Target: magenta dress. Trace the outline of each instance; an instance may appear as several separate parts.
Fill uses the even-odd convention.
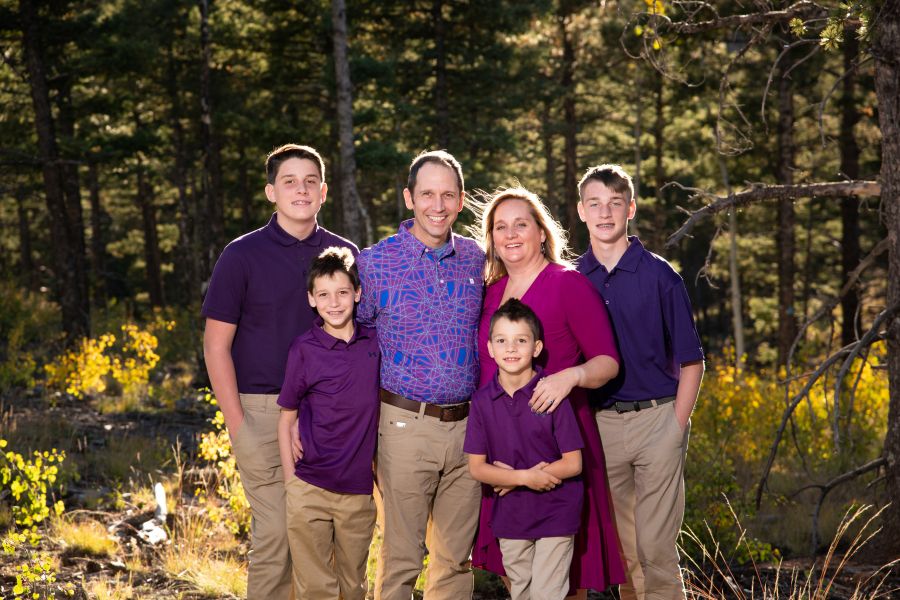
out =
[[[551,263],[538,276],[520,300],[532,308],[542,322],[544,333],[544,349],[536,361],[544,367],[546,374],[553,374],[599,355],[606,355],[619,360],[607,312],[602,300],[587,278],[576,271]],[[601,591],[626,581],[620,556],[616,531],[611,512],[604,456],[597,426],[584,389],[574,388],[569,396],[584,441],[582,474],[585,492],[580,532],[575,539],[575,548],[570,575],[571,589],[585,588]],[[490,486],[484,486],[478,532],[472,556],[474,566],[503,575],[502,558],[498,543],[489,525],[494,494]],[[509,278],[504,277],[487,288],[478,333],[478,342],[481,382],[486,382],[497,372],[497,365],[487,352],[489,320],[498,307]]]

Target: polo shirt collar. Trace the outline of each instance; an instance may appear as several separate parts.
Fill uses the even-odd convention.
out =
[[[619,269],[631,272],[636,272],[639,263],[644,250],[644,248],[637,236],[628,236],[629,245],[613,270]],[[590,245],[587,251],[584,255],[584,260],[585,274],[589,274],[598,268],[605,268],[596,257]]]
[[[311,328],[312,334],[320,343],[328,349],[333,349],[338,343],[344,341],[329,334],[323,329],[324,321],[321,316],[317,316],[314,321],[313,327]],[[346,343],[348,346],[353,344],[359,339],[368,339],[370,335],[369,331],[354,321],[354,332],[350,340]]]
[[[414,223],[414,219],[409,219],[400,223],[398,230],[398,234],[402,245],[406,250],[418,256],[420,256],[429,250],[433,251],[433,255],[435,259],[440,260],[454,253],[456,234],[451,231],[450,234],[449,242],[438,249],[433,249],[429,247],[411,233],[411,229]]]
[[[272,239],[284,246],[290,246],[298,244],[302,244],[314,247],[322,246],[322,231],[316,222],[311,234],[302,240],[299,240],[284,230],[277,222],[277,212],[272,215],[266,227],[266,229]]]
[[[543,368],[538,365],[534,365],[535,375],[525,386],[516,391],[516,395],[523,394],[530,398],[538,382],[543,376]],[[489,384],[490,399],[496,400],[509,396],[499,382],[499,368],[497,372],[493,377]]]

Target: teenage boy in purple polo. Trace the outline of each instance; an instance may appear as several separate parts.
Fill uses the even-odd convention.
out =
[[[317,214],[327,195],[324,164],[319,154],[311,147],[287,144],[267,155],[265,194],[276,210],[268,224],[229,243],[216,263],[202,309],[205,318],[204,353],[209,378],[230,435],[244,490],[251,507],[252,521],[247,593],[249,600],[287,600],[291,593],[291,566],[284,519],[284,488],[277,436],[278,407],[276,403],[283,382],[288,349],[293,339],[311,327],[315,314],[307,303],[306,280],[310,263],[326,246],[345,246],[356,252],[354,244],[317,226]]]
[[[375,330],[354,324],[353,313],[360,296],[359,278],[352,254],[347,248],[329,248],[313,261],[308,278],[309,303],[320,314],[313,327],[294,341],[289,351],[285,379],[278,402],[281,407],[278,435],[286,493],[287,529],[293,567],[294,586],[298,597],[307,600],[364,600],[367,592],[366,565],[375,522],[372,465],[375,451],[379,408],[379,351]],[[299,427],[302,454],[296,462],[292,454],[292,431]]]
[[[491,317],[488,344],[489,353],[499,367],[498,374],[473,395],[464,449],[469,456],[469,470],[476,480],[501,490],[493,506],[491,526],[499,541],[503,556],[503,565],[509,578],[512,600],[563,600],[569,591],[569,571],[574,549],[574,536],[579,529],[583,496],[581,473],[583,443],[571,405],[567,398],[550,414],[533,413],[528,404],[542,373],[532,362],[543,350],[541,323],[529,307],[513,297],[498,309]]]
[[[691,305],[683,280],[666,260],[646,250],[635,236],[627,236],[627,225],[637,211],[631,177],[618,165],[602,165],[589,169],[579,182],[580,200],[577,207],[581,220],[587,224],[591,248],[577,260],[578,270],[585,274],[604,298],[617,339],[621,359],[619,376],[598,391],[599,407],[596,416],[603,445],[616,522],[626,564],[628,583],[620,586],[621,598],[670,600],[685,597],[676,544],[684,513],[683,469],[690,428],[690,416],[696,401],[704,371],[703,352],[692,315]]]
[[[415,217],[400,224],[398,233],[361,252],[358,261],[363,293],[358,312],[360,322],[375,325],[381,353],[381,410],[375,479],[382,497],[384,534],[375,587],[376,600],[409,600],[422,567],[427,543],[429,558],[426,600],[463,600],[472,596],[474,582],[469,561],[479,514],[480,485],[470,476],[463,447],[470,398],[477,381],[476,335],[482,300],[484,254],[474,240],[451,233],[451,227],[464,203],[463,172],[458,162],[445,151],[424,152],[412,162],[404,198]]]

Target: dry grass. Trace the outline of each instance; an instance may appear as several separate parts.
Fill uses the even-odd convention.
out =
[[[85,583],[83,587],[87,593],[88,597],[94,600],[132,600],[137,597],[130,581],[123,581],[116,578],[111,578],[101,577]]]
[[[52,533],[63,545],[68,553],[73,555],[108,558],[115,556],[119,550],[119,545],[116,539],[111,536],[103,524],[93,519],[83,519],[77,520],[70,517],[62,517],[53,521]]]
[[[870,514],[872,507],[863,506],[849,509],[842,520],[826,554],[809,569],[802,572],[795,568],[789,568],[779,562],[772,577],[764,576],[764,569],[753,560],[752,567],[754,575],[749,585],[736,576],[726,555],[732,549],[722,549],[717,544],[711,548],[705,546],[693,531],[687,530],[684,534],[701,548],[703,556],[699,562],[687,556],[693,568],[685,571],[687,576],[685,581],[688,600],[719,600],[725,598],[740,600],[826,600],[833,597],[839,576],[852,559],[880,530],[875,525],[882,511]],[[900,558],[881,567],[862,580],[856,582],[854,589],[840,595],[850,600],[871,600],[890,597],[896,590],[886,589],[885,582],[893,569],[900,565]],[[747,533],[732,511],[740,535],[737,544],[747,544]],[[838,547],[846,543],[845,538],[849,538],[849,545],[842,555],[837,554]]]

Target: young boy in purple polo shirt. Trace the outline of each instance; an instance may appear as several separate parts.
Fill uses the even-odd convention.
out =
[[[360,297],[360,282],[353,256],[347,248],[327,248],[311,265],[308,282],[308,301],[320,315],[313,327],[294,341],[289,351],[284,384],[278,399],[281,412],[278,424],[278,438],[285,484],[288,540],[292,559],[294,587],[297,597],[306,600],[364,600],[367,591],[366,564],[375,521],[375,508],[373,498],[373,468],[379,413],[379,351],[375,330],[354,323],[354,308]],[[292,453],[292,430],[298,426],[302,451],[297,461]]]
[[[579,271],[585,274],[604,298],[617,339],[621,359],[619,375],[597,392],[598,406],[596,417],[601,437],[618,532],[626,565],[627,583],[619,586],[622,600],[650,598],[672,600],[684,597],[676,540],[683,519],[684,503],[683,469],[693,409],[704,370],[702,349],[692,316],[691,305],[683,280],[666,260],[646,250],[635,236],[627,236],[627,227],[636,210],[632,178],[619,165],[602,165],[589,169],[579,183],[580,200],[576,209],[589,230],[590,248],[576,263]]]
[[[579,528],[583,494],[581,474],[583,443],[573,411],[566,398],[551,415],[531,412],[529,401],[543,371],[532,364],[543,348],[541,324],[534,311],[513,297],[500,307],[491,318],[488,351],[499,367],[497,375],[473,395],[464,449],[469,456],[469,469],[474,479],[494,487],[499,496],[494,504],[491,526],[499,541],[503,556],[503,564],[509,578],[512,600],[563,600],[569,591],[569,571],[574,549],[574,536]]]

